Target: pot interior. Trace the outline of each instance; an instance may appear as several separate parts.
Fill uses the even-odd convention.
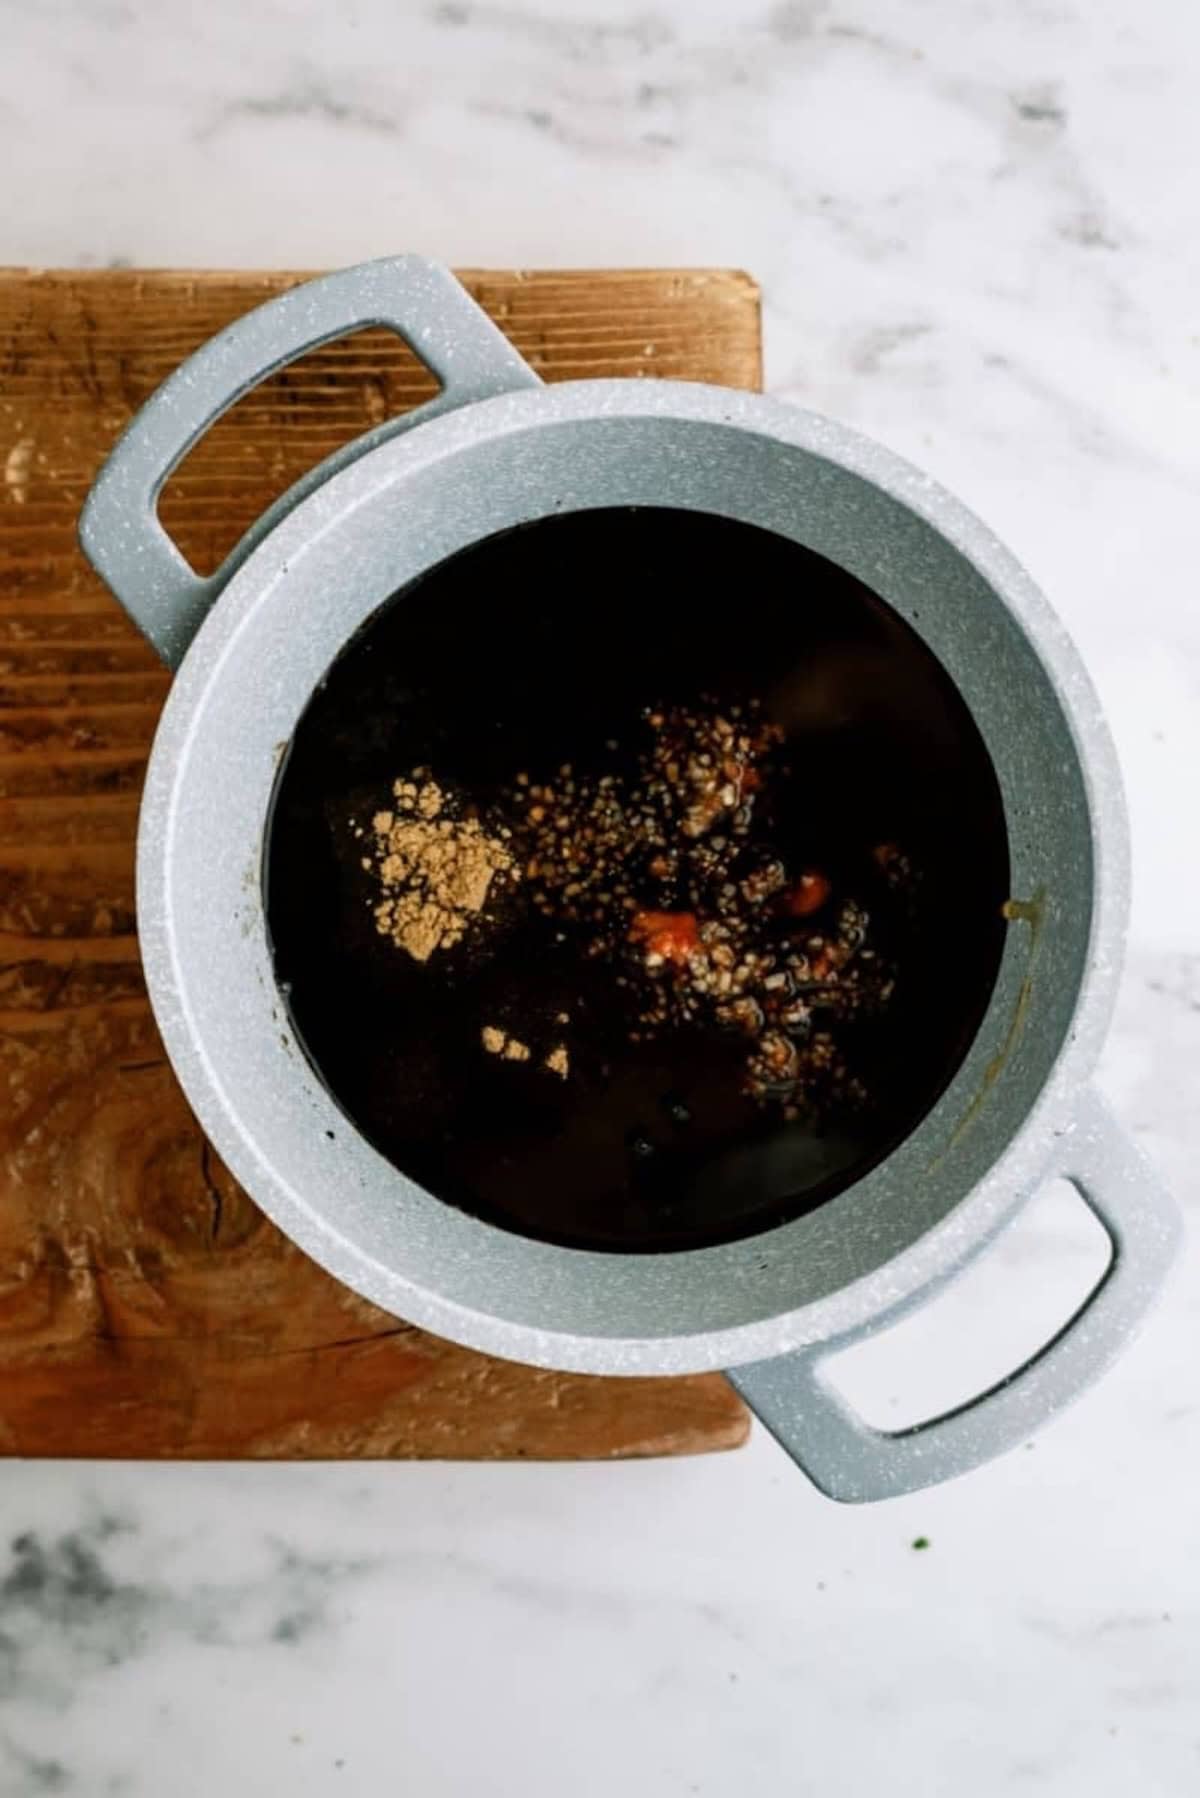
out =
[[[268,924],[295,1034],[345,1115],[396,1167],[442,1200],[511,1231],[578,1248],[641,1252],[692,1249],[748,1235],[800,1217],[862,1177],[915,1128],[955,1073],[990,1000],[1004,942],[1009,870],[1002,798],[990,757],[962,697],[917,633],[861,581],[810,549],[752,524],[686,511],[641,506],[559,515],[477,541],[392,597],[344,648],[300,719],[277,785],[266,868]],[[631,1011],[630,959],[595,958],[595,919],[536,910],[523,879],[500,929],[475,927],[463,942],[419,961],[375,926],[380,886],[363,823],[392,805],[393,782],[424,768],[462,807],[521,827],[521,782],[577,789],[605,777],[633,782],[653,715],[694,706],[774,725],[768,866],[818,872],[831,891],[815,922],[800,926],[784,912],[761,921],[761,940],[782,957],[800,929],[823,944],[845,914],[860,945],[849,965],[870,991],[890,983],[887,1001],[842,1016],[843,983],[803,986],[797,1054],[819,1033],[834,1046],[846,1086],[787,1115],[782,1097],[746,1093],[744,1030],[711,1018],[647,1034]],[[484,1051],[480,1036],[497,1026],[531,1051],[522,1063]],[[644,864],[633,877],[646,907],[664,902]],[[712,907],[718,888],[697,899],[672,884],[672,903]],[[703,835],[723,844],[724,814]],[[561,1078],[544,1060],[560,1044]],[[731,857],[736,880],[754,857]]]

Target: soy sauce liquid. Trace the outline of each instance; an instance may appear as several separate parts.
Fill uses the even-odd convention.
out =
[[[755,1232],[819,1205],[879,1161],[925,1115],[959,1064],[986,1007],[1001,954],[1009,862],[1000,793],[984,744],[954,686],[910,628],[860,582],[817,555],[757,527],[661,508],[570,514],[501,534],[469,548],[390,599],[345,649],[303,715],[278,780],[266,865],[266,903],[279,980],[306,1054],[349,1119],[399,1168],[443,1200],[528,1236],[581,1247],[640,1252],[695,1247]],[[387,805],[392,782],[419,767],[488,808],[503,801],[520,771],[544,781],[568,761],[578,773],[633,765],[645,707],[694,703],[704,694],[727,706],[755,698],[784,731],[791,774],[776,807],[789,867],[819,867],[870,910],[872,941],[898,962],[895,996],[881,1018],[854,1026],[853,1059],[875,1102],[859,1115],[785,1125],[741,1094],[744,1044],[718,1032],[681,1032],[635,1045],[611,968],[586,959],[582,936],[515,906],[513,922],[418,964],[374,929],[374,877],[361,866],[372,814]],[[882,841],[900,845],[922,875],[915,918],[888,891],[869,851]],[[483,1025],[496,1024],[532,1047],[534,1066],[504,1062],[480,1049]],[[560,1040],[568,1043],[572,1074],[565,1083],[535,1066]]]

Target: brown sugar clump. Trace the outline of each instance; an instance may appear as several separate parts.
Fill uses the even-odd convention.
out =
[[[500,1056],[504,1059],[517,1062],[528,1062],[531,1058],[531,1049],[518,1039],[509,1035],[502,1029],[496,1026],[485,1026],[481,1031],[481,1044],[488,1053]]]
[[[377,930],[421,963],[427,961],[437,949],[448,949],[460,942],[469,923],[481,913],[496,876],[518,879],[511,855],[500,839],[488,834],[479,819],[449,816],[444,791],[432,780],[418,778],[394,783],[394,810],[380,810],[372,820],[374,863],[383,895],[373,910]]]
[[[565,1045],[559,1044],[546,1056],[544,1064],[546,1069],[554,1073],[564,1080],[569,1076],[569,1054]]]

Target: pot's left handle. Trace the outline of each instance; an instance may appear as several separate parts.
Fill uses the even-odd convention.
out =
[[[465,403],[540,384],[538,377],[447,268],[419,257],[401,256],[359,265],[297,286],[247,313],[201,347],[165,381],[130,423],[97,476],[78,526],[83,551],[169,666],[177,666],[212,603],[237,566],[286,512],[342,467],[396,433]],[[319,345],[371,325],[393,329],[442,382],[435,399],[366,433],[322,461],[288,490],[245,535],[215,573],[203,579],[190,567],[159,521],[156,503],[166,479],[209,427],[239,398],[263,379]]]
[[[1084,1092],[1046,1178],[1062,1175],[1074,1185],[1111,1237],[1111,1261],[1100,1283],[1049,1343],[1003,1381],[949,1413],[896,1432],[878,1430],[861,1418],[829,1382],[823,1364],[830,1351],[850,1344],[855,1335],[729,1371],[732,1382],[755,1413],[819,1489],[842,1502],[872,1501],[911,1492],[955,1477],[1015,1447],[1093,1382],[1132,1336],[1159,1291],[1177,1251],[1181,1230],[1179,1213],[1157,1175],[1096,1092]]]

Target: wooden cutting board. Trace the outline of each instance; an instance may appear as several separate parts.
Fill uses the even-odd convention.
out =
[[[616,1380],[542,1372],[472,1354],[394,1320],[341,1287],[279,1234],[235,1183],[199,1130],[167,1065],[142,986],[134,918],[134,831],[146,757],[169,678],[76,549],[75,521],[93,474],[127,419],[174,366],[219,327],[300,276],[279,274],[0,271],[0,1452],[21,1455],[181,1457],[611,1457],[731,1448],[746,1436],[746,1414],[723,1378]],[[466,283],[545,379],[651,374],[752,387],[760,383],[758,292],[746,276],[722,271],[466,274]],[[335,446],[431,392],[431,380],[392,334],[365,331],[314,354],[243,399],[178,471],[163,496],[162,517],[191,561],[208,571],[275,494]]]

